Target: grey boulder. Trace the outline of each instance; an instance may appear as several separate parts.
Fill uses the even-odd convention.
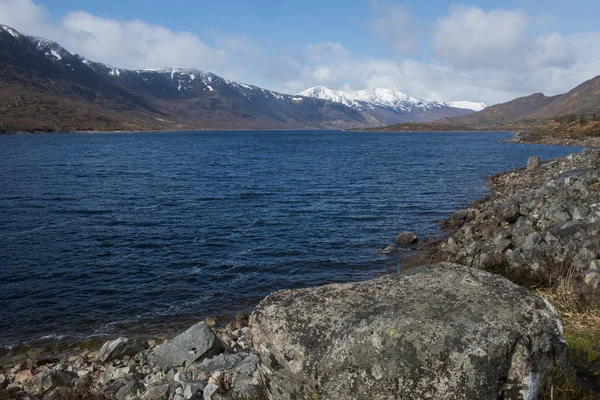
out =
[[[62,387],[71,387],[77,378],[77,374],[70,372],[63,371],[47,370],[48,371],[43,371],[37,374],[30,380],[24,383],[24,389],[30,394],[38,396],[57,388]]]
[[[254,335],[252,344],[262,360],[261,373],[271,400],[325,398],[329,400],[354,399],[514,399],[536,400],[554,369],[569,369],[568,352],[560,320],[552,306],[547,302],[504,278],[483,271],[454,264],[442,263],[358,283],[338,284],[308,289],[275,292],[262,301],[251,316],[250,323]]]
[[[165,370],[175,367],[184,366],[188,366],[191,364],[216,355],[223,351],[223,346],[211,329],[207,326],[205,322],[200,322],[174,338],[170,341],[156,348],[150,356],[151,359],[158,368]]]
[[[101,349],[98,356],[98,362],[104,363],[123,358],[125,356],[134,356],[140,352],[146,350],[147,346],[139,340],[120,337],[121,338],[106,342]]]
[[[395,240],[396,243],[401,244],[412,244],[417,243],[418,239],[415,233],[411,232],[403,232],[399,234]]]

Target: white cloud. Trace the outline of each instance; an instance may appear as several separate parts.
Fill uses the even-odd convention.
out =
[[[377,15],[376,17],[371,19],[368,24],[375,37],[391,46],[393,50],[402,53],[414,52],[416,45],[416,30],[410,21],[410,17],[405,8],[401,5],[378,0],[371,0],[371,6],[373,10]]]
[[[304,54],[307,59],[313,62],[328,62],[334,60],[342,60],[350,58],[351,52],[339,43],[327,42],[323,42],[321,43],[309,43],[304,50]]]
[[[511,64],[524,55],[529,47],[528,18],[523,12],[510,10],[493,10],[486,12],[480,8],[457,6],[452,8],[449,16],[438,20],[433,37],[433,46],[436,56],[459,68],[494,68],[501,67]]]

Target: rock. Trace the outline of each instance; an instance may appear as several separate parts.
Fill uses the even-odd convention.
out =
[[[18,384],[23,384],[23,383],[28,381],[33,378],[33,374],[31,370],[27,369],[28,370],[24,370],[17,373],[12,381]]]
[[[70,372],[63,371],[47,370],[49,371],[44,371],[37,374],[23,385],[25,390],[32,395],[38,396],[59,387],[71,387],[77,378],[77,374]]]
[[[272,399],[312,398],[343,399],[491,399],[537,399],[554,368],[569,370],[568,352],[560,320],[550,304],[504,278],[482,271],[454,264],[443,263],[414,269],[364,282],[332,285],[309,289],[277,291],[261,302],[252,315],[250,323],[254,336],[253,345],[263,362],[262,373]]]
[[[403,232],[399,234],[395,240],[396,243],[405,245],[414,244],[418,241],[418,239],[415,233],[411,232]]]
[[[213,317],[208,317],[204,319],[204,321],[208,327],[215,327],[217,324],[217,319]]]
[[[115,396],[117,400],[133,400],[139,398],[140,395],[145,392],[145,385],[139,381],[133,380],[135,381],[130,382],[118,390]]]
[[[0,374],[0,390],[2,390],[6,388],[8,384],[8,380],[4,374]]]
[[[520,204],[516,202],[509,202],[499,207],[499,211],[500,215],[504,221],[511,223],[516,222],[520,216]]]
[[[168,383],[166,384],[154,386],[145,391],[140,398],[140,400],[168,400],[169,394],[170,385]]]
[[[594,260],[590,262],[589,269],[592,270],[600,270],[600,260]]]
[[[467,248],[467,253],[469,256],[473,256],[477,254],[481,251],[481,243],[477,241],[473,241]]]
[[[193,398],[200,398],[200,396],[203,396],[203,391],[205,386],[202,382],[198,381],[194,381],[190,382],[183,383],[183,395],[184,399],[189,400]]]
[[[595,289],[597,288],[600,282],[600,271],[595,269],[592,269],[585,272],[584,279],[585,283]]]
[[[218,354],[223,351],[223,346],[219,340],[205,322],[200,322],[174,338],[170,341],[156,348],[152,353],[150,357],[158,368],[165,370],[174,367],[186,365],[193,363]]]
[[[526,169],[529,170],[533,170],[540,167],[541,162],[541,158],[538,156],[532,156],[528,158],[527,166]]]
[[[206,400],[219,400],[223,398],[218,392],[219,391],[219,387],[213,382],[209,382],[206,386],[203,391],[203,399]]]
[[[139,340],[121,337],[115,340],[106,342],[102,347],[98,354],[98,360],[101,364],[115,360],[121,360],[125,355],[134,356],[140,352],[145,350],[147,347]]]

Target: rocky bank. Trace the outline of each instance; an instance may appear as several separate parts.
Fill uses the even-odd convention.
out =
[[[426,244],[408,263],[417,263],[421,260],[451,261],[465,265],[496,272],[509,276],[519,274],[533,279],[548,280],[562,276],[566,271],[579,276],[589,289],[598,289],[600,281],[600,151],[588,149],[579,154],[572,154],[564,158],[542,161],[536,156],[531,157],[527,167],[494,176],[490,182],[493,192],[489,197],[475,203],[468,208],[458,211],[442,224],[448,236],[439,242]]]

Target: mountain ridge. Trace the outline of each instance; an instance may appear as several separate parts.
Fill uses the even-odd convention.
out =
[[[400,91],[389,89],[379,88],[354,91],[333,90],[321,85],[304,90],[296,95],[300,96],[320,98],[326,100],[334,101],[360,108],[363,102],[369,105],[375,105],[396,108],[406,111],[407,109],[418,108],[430,109],[434,108],[449,107],[474,111],[479,111],[488,106],[484,103],[466,101],[442,102],[438,101],[430,101],[416,98],[408,95]]]
[[[451,107],[427,110],[414,117],[409,111],[400,113],[387,107],[375,107],[363,110],[326,100],[285,94],[251,85],[228,80],[212,73],[192,69],[154,68],[130,70],[90,60],[69,52],[57,43],[47,39],[23,34],[9,27],[0,24],[0,132],[30,131],[133,130],[253,129],[333,129],[364,128],[404,121],[431,120],[468,113]]]

